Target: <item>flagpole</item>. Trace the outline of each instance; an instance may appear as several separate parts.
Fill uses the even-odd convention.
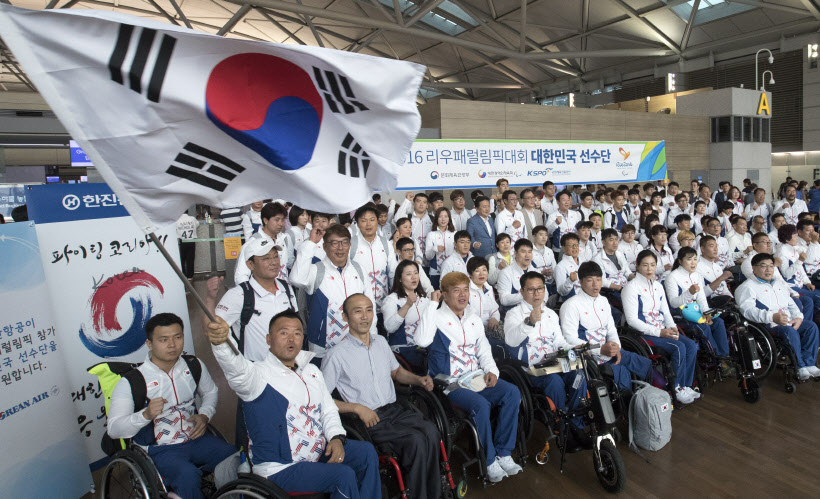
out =
[[[217,322],[214,316],[208,309],[203,299],[197,292],[189,280],[185,276],[154,232],[150,232],[149,236],[152,241],[158,248],[163,256],[183,283],[187,291],[191,293],[195,300],[211,322]],[[226,342],[232,350],[234,354],[239,355],[239,352],[230,340]]]

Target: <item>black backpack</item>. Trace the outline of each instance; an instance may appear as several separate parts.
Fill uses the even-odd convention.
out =
[[[261,315],[261,312],[255,310],[255,294],[248,280],[239,284],[243,291],[243,304],[240,316],[240,325],[239,336],[232,334],[237,343],[239,351],[244,354],[245,329],[254,314]],[[295,311],[294,300],[295,298],[292,293],[291,286],[285,281],[281,279],[276,280],[283,286],[287,296],[290,309]]]
[[[111,398],[114,388],[121,378],[125,378],[130,385],[135,411],[147,406],[148,402],[147,395],[147,389],[144,377],[138,368],[142,363],[112,362],[101,362],[87,369],[88,372],[98,377],[101,389],[105,397],[106,416],[109,410]],[[202,366],[198,358],[192,355],[183,354],[182,357],[191,373],[198,388],[202,372]],[[109,456],[121,449],[125,449],[127,444],[125,439],[119,439],[119,445],[105,432],[102,438],[101,449]]]

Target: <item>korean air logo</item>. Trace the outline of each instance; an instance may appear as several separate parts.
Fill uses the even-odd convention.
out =
[[[76,210],[80,205],[80,201],[79,197],[73,194],[65,195],[62,200],[62,204],[65,209],[70,210]]]
[[[431,179],[435,180],[439,178],[439,172],[437,171],[431,171],[430,175]]]
[[[487,175],[487,173],[483,171],[479,170],[478,174],[479,178],[485,178]]]

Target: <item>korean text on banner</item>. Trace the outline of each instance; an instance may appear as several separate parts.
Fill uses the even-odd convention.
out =
[[[4,306],[0,328],[0,438],[4,451],[0,453],[0,497],[10,498],[27,497],[80,497],[92,488],[92,480],[77,424],[77,416],[71,400],[71,386],[66,377],[66,344],[70,342],[70,332],[56,327],[52,315],[35,229],[31,223],[0,224],[0,259],[3,263],[3,270],[0,274],[0,303]]]
[[[163,312],[171,312],[180,316],[184,322],[186,351],[193,354],[187,303],[183,285],[159,250],[141,230],[106,184],[56,185],[31,186],[29,193],[29,215],[37,224],[37,234],[42,250],[42,263],[52,300],[57,331],[64,336],[62,346],[70,362],[67,366],[71,394],[78,416],[75,430],[82,434],[90,464],[104,457],[99,444],[105,428],[104,398],[95,377],[87,372],[87,368],[106,359],[141,362],[148,358],[144,325],[151,316]],[[177,248],[175,227],[156,232],[158,237],[167,248]],[[179,252],[171,251],[175,261],[179,264]]]
[[[498,179],[506,178],[512,186],[540,185],[547,180],[561,184],[616,183],[666,179],[667,167],[664,141],[642,142],[564,142],[542,141],[430,140],[416,140],[400,172],[397,189],[401,190],[494,187]]]

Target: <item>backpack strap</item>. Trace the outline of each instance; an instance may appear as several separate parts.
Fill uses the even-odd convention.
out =
[[[193,355],[182,354],[182,358],[186,363],[195,381],[197,388],[200,382],[202,371],[202,367],[201,363],[198,358]]]
[[[239,336],[233,335],[237,343],[239,351],[244,354],[244,332],[247,325],[255,312],[255,299],[254,292],[248,280],[239,284],[243,291],[243,304],[240,316],[240,325]]]
[[[147,393],[147,389],[145,379],[140,370],[135,368],[123,374],[122,377],[126,379],[130,385],[134,406],[135,412],[140,410],[147,406],[148,402]]]
[[[355,255],[358,248],[359,240],[358,234],[355,234],[351,239],[351,245],[349,253],[351,255]]]
[[[628,412],[628,421],[629,425],[628,436],[629,447],[639,456],[645,460],[645,462],[650,463],[647,457],[642,453],[640,451],[637,445],[634,441],[634,431],[633,429],[634,413],[637,397],[637,393],[642,389],[651,386],[649,383],[637,380],[631,380],[634,386],[633,395],[630,401]]]
[[[296,311],[296,307],[294,303],[295,297],[293,297],[291,287],[287,281],[283,279],[276,279],[283,287],[285,291],[290,307],[290,309]]]
[[[364,273],[360,265],[356,262],[352,260],[350,260],[351,265],[352,265],[357,272],[360,279],[364,287],[365,283],[364,278]]]
[[[316,276],[314,282],[314,292],[319,289],[324,277],[325,271],[325,266],[323,260],[315,264],[317,271]]]

